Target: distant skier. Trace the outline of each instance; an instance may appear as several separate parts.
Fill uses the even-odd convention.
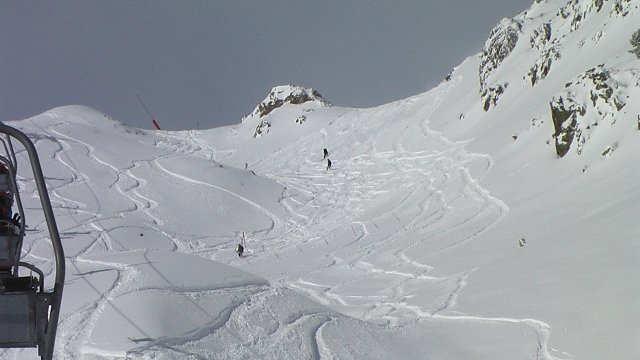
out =
[[[325,147],[323,150],[323,160],[326,159],[327,159],[328,155],[328,151]]]
[[[239,243],[237,245],[235,250],[239,257],[242,258],[244,250],[244,246],[246,243],[245,237],[245,233],[243,232],[242,231],[241,239]]]
[[[242,258],[244,250],[244,249],[243,245],[239,243],[236,248],[236,252],[240,258]]]
[[[332,164],[331,160],[327,158],[326,161],[327,159],[327,164],[326,169],[327,171],[331,169]]]

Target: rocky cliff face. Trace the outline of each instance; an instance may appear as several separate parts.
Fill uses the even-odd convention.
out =
[[[629,50],[629,40],[633,32],[640,28],[640,24],[629,19],[638,17],[640,0],[536,0],[530,9],[512,19],[502,19],[491,32],[480,55],[480,63],[478,75],[480,84],[480,104],[484,111],[489,112],[500,107],[501,102],[510,92],[520,92],[511,96],[525,97],[534,96],[539,97],[540,93],[534,90],[544,82],[550,111],[546,116],[551,117],[553,128],[551,137],[555,143],[555,152],[561,158],[573,151],[580,156],[594,133],[606,132],[606,127],[621,121],[633,120],[635,129],[636,113],[628,113],[626,105],[633,101],[634,96],[639,96],[637,89],[640,64],[631,62],[633,58],[626,54]],[[627,38],[609,34],[619,34],[622,28],[628,28]],[[513,75],[522,70],[520,74],[521,84]],[[607,57],[602,55],[611,53],[615,55]],[[612,53],[611,48],[616,48],[617,53]],[[523,38],[529,41],[518,41]]]
[[[505,18],[492,30],[481,54],[481,62],[479,70],[479,76],[482,102],[484,110],[487,111],[493,106],[497,105],[499,98],[504,92],[508,85],[508,82],[502,82],[496,79],[492,79],[492,74],[512,52],[518,43],[522,26],[518,21]]]
[[[563,157],[569,150],[574,142],[577,155],[582,153],[583,148],[589,139],[592,132],[598,128],[615,125],[619,117],[625,115],[622,111],[630,97],[625,90],[630,86],[637,86],[626,82],[627,78],[637,78],[638,70],[628,69],[623,71],[610,68],[601,65],[584,72],[573,81],[566,84],[566,90],[561,94],[555,96],[550,103],[555,132],[553,136],[556,141],[556,151],[558,156]],[[604,128],[599,131],[606,131]]]

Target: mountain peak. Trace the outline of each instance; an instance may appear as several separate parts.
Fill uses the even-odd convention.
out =
[[[310,102],[314,102],[321,106],[328,107],[332,106],[329,102],[324,99],[317,91],[311,88],[306,88],[294,85],[283,85],[274,87],[267,96],[254,110],[254,111],[244,119],[256,117],[260,118],[266,116],[274,110],[288,103],[294,105]]]

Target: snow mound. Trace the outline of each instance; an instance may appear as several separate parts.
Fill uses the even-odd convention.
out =
[[[46,118],[55,119],[65,119],[62,122],[82,126],[87,126],[102,129],[120,129],[127,133],[131,133],[139,135],[145,135],[146,131],[125,124],[105,113],[91,107],[82,105],[68,105],[52,109],[39,116],[33,117],[34,121],[39,121],[38,119]]]

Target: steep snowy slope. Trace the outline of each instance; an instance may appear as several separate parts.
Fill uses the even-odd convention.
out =
[[[327,249],[329,265],[315,272],[302,260],[297,271],[271,275],[299,283],[295,286],[347,314],[377,322],[403,323],[443,316],[450,320],[512,322],[528,324],[537,329],[541,350],[538,357],[627,359],[640,354],[636,339],[640,334],[640,314],[634,307],[640,300],[640,281],[635,274],[635,265],[640,256],[637,220],[639,193],[635,188],[638,178],[640,91],[638,80],[640,61],[630,50],[629,40],[640,24],[638,1],[536,1],[530,9],[514,19],[506,19],[494,29],[483,53],[462,63],[441,86],[423,95],[377,108],[344,112],[318,131],[312,130],[293,144],[277,145],[277,153],[266,157],[244,150],[220,160],[235,165],[248,161],[258,172],[282,182],[297,198],[287,204],[298,213],[299,239],[328,247],[339,238],[354,251]],[[266,118],[273,123],[292,123],[298,114],[288,106]],[[322,175],[321,148],[329,148],[334,166],[328,178]],[[218,144],[219,129],[201,137],[211,144]],[[254,144],[265,144],[268,136],[283,136],[273,131]],[[238,132],[233,141],[247,139]],[[546,352],[547,345],[558,350]]]
[[[576,358],[635,358],[640,352],[636,339],[640,334],[640,314],[634,307],[640,300],[640,280],[633,273],[640,254],[638,239],[640,228],[636,220],[640,195],[635,188],[640,174],[637,155],[640,150],[638,125],[640,92],[639,81],[640,60],[629,52],[631,35],[640,28],[639,5],[637,1],[583,2],[542,2],[514,20],[520,24],[519,40],[510,54],[491,76],[510,85],[494,107],[485,112],[475,104],[462,105],[452,100],[441,108],[447,116],[431,122],[431,126],[451,138],[469,140],[468,149],[490,154],[494,165],[480,183],[509,206],[510,212],[498,227],[481,237],[483,251],[478,253],[478,261],[515,262],[508,270],[498,262],[481,269],[475,274],[481,281],[470,282],[467,288],[475,296],[459,304],[469,309],[477,308],[478,300],[493,303],[507,301],[499,307],[502,314],[536,312],[555,329],[552,342]],[[547,59],[547,75],[532,85],[529,74],[545,53],[545,47],[558,55]],[[451,79],[462,82],[475,76],[479,66],[476,59],[471,59],[455,71]],[[513,242],[524,236],[528,244],[515,256],[496,253],[502,243]],[[540,50],[534,45],[541,29],[548,29],[549,37]],[[466,115],[461,119],[451,121],[457,113]],[[493,243],[497,249],[486,247]]]

